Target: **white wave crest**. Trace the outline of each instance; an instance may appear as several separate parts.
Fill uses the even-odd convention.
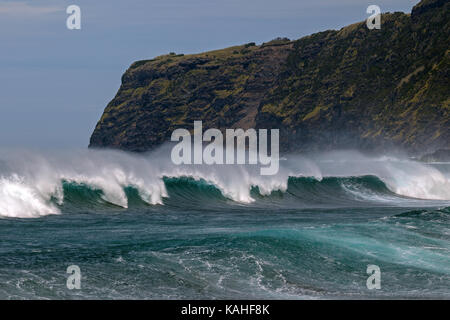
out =
[[[334,152],[321,155],[318,161],[319,165],[324,176],[338,176],[343,177],[354,176],[373,175],[382,180],[391,191],[399,195],[417,199],[432,200],[450,200],[450,181],[448,176],[436,168],[426,164],[399,157],[387,156],[375,157],[371,158],[352,151],[346,151],[344,152]]]
[[[0,177],[0,215],[7,217],[33,218],[46,215],[59,213],[59,209],[49,202],[45,200],[37,190],[25,184],[23,180],[18,175],[13,175],[8,178]]]

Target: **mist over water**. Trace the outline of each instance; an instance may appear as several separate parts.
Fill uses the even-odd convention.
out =
[[[107,150],[76,150],[60,152],[39,152],[27,150],[0,150],[0,298],[120,298],[199,299],[222,298],[326,298],[417,297],[450,298],[450,163],[428,164],[393,155],[367,156],[355,151],[338,151],[320,154],[286,155],[280,159],[280,170],[275,176],[261,176],[258,165],[172,165],[168,147],[145,154],[136,154]],[[68,290],[65,285],[67,265],[78,264],[83,275],[82,290]],[[377,264],[382,270],[382,290],[371,291],[366,288],[367,264]]]

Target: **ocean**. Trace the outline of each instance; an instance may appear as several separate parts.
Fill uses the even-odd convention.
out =
[[[397,155],[366,156],[354,151],[338,151],[319,154],[287,155],[281,159],[279,173],[273,176],[261,176],[256,166],[244,165],[236,166],[172,165],[164,150],[139,155],[116,151],[82,150],[45,152],[20,150],[0,150],[0,299],[317,299],[450,298],[450,163],[422,163]],[[69,289],[67,268],[74,265],[80,268],[80,289]],[[380,289],[368,289],[368,265],[379,266]]]

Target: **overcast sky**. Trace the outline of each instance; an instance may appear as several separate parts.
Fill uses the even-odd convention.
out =
[[[419,0],[287,0],[206,0],[46,0],[10,1],[0,0],[0,147],[86,147],[93,129],[107,103],[113,98],[120,85],[121,75],[133,61],[150,58],[170,52],[183,53],[193,53],[251,42],[261,43],[280,36],[295,39],[319,31],[338,28],[367,18],[366,9],[370,4],[379,5],[383,12],[403,11],[408,13]],[[82,30],[67,30],[66,25],[66,8],[73,3],[81,7]]]

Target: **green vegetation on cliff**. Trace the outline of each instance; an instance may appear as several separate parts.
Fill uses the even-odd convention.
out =
[[[326,149],[347,147],[367,149],[399,146],[412,151],[422,151],[450,147],[449,44],[450,29],[449,22],[450,4],[448,0],[425,0],[414,7],[411,15],[402,13],[382,14],[382,30],[368,30],[364,22],[354,24],[337,31],[325,31],[294,41],[281,38],[259,46],[253,43],[200,54],[186,55],[170,54],[153,59],[135,62],[122,77],[122,85],[116,96],[108,105],[91,138],[90,147],[109,147],[135,151],[148,150],[169,140],[173,130],[180,127],[191,128],[194,120],[203,120],[203,128],[279,128],[282,151],[298,151],[308,149]]]

